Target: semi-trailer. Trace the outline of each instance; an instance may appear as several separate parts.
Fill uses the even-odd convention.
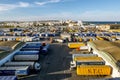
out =
[[[74,60],[75,57],[97,57],[99,55],[95,54],[72,54],[72,59]]]
[[[38,51],[19,51],[14,54],[18,55],[39,55],[41,53]]]
[[[36,43],[32,42],[34,43],[26,43],[26,46],[41,46],[41,43]]]
[[[18,61],[38,61],[39,59],[39,55],[37,54],[35,55],[14,55],[14,56],[13,60]]]
[[[80,65],[78,66],[77,67],[77,75],[83,75],[87,76],[92,75],[96,75],[103,76],[107,75],[107,76],[111,75],[112,71],[112,68],[110,66],[106,65]]]
[[[82,43],[76,42],[78,43],[68,43],[68,47],[71,48],[75,49],[80,47],[81,46],[85,46],[85,43],[80,42]]]
[[[36,45],[27,46],[27,45],[21,48],[40,48],[40,46],[34,46]]]
[[[75,57],[73,61],[79,61],[83,60],[82,61],[90,60],[94,60],[98,61],[103,59],[101,57],[91,56],[89,57]]]
[[[7,67],[11,67],[22,66],[29,66],[31,70],[39,71],[41,68],[41,67],[40,63],[36,62],[8,62],[3,65],[3,66]]]
[[[100,57],[78,57],[78,56],[74,58],[73,61],[70,62],[70,69],[76,69],[77,65],[105,65],[105,61]]]
[[[21,66],[17,67],[0,67],[0,75],[28,75],[29,73],[29,66]]]
[[[40,48],[21,48],[20,51],[40,51]]]

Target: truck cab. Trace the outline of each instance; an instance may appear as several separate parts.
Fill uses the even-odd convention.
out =
[[[36,62],[34,68],[35,66],[35,70],[38,71],[41,69],[41,64]]]
[[[76,68],[76,61],[71,61],[70,64],[70,70],[72,70]]]

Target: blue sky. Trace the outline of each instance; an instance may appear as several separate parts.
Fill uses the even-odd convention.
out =
[[[54,19],[65,20],[70,19],[75,20],[98,21],[120,21],[120,8],[119,3],[120,5],[120,0],[0,0],[0,21],[8,20],[6,21],[13,20],[41,20]]]

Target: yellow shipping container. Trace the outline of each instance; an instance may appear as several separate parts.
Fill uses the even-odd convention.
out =
[[[16,41],[20,41],[21,39],[22,38],[18,37],[17,36]]]
[[[92,42],[93,40],[94,39],[90,38],[89,41]]]
[[[104,39],[98,36],[96,38],[99,40],[104,40]]]
[[[106,65],[79,65],[81,66],[77,66],[77,75],[111,75],[112,71],[112,68],[110,66]]]
[[[74,61],[94,61],[92,60],[97,61],[101,61],[104,60],[100,57],[93,56],[87,57],[89,56],[83,57],[78,57],[80,56],[76,57],[75,56]]]
[[[81,46],[85,46],[85,44],[83,43],[68,43],[68,47],[71,48],[79,48]]]
[[[79,41],[82,42],[82,38],[79,38]]]

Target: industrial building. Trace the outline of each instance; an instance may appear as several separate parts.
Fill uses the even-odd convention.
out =
[[[95,54],[96,54],[104,59],[106,63],[104,64],[109,65],[111,66],[113,70],[111,71],[113,71],[111,76],[114,77],[120,77],[120,47],[118,42],[110,42],[102,40],[103,41],[99,40],[95,40],[97,41],[90,42],[89,41],[87,45],[89,49],[89,51],[91,51]]]
[[[99,25],[96,27],[100,30],[107,31],[115,30],[114,31],[118,29],[120,29],[120,24],[108,24],[110,25],[107,24],[105,25]]]

